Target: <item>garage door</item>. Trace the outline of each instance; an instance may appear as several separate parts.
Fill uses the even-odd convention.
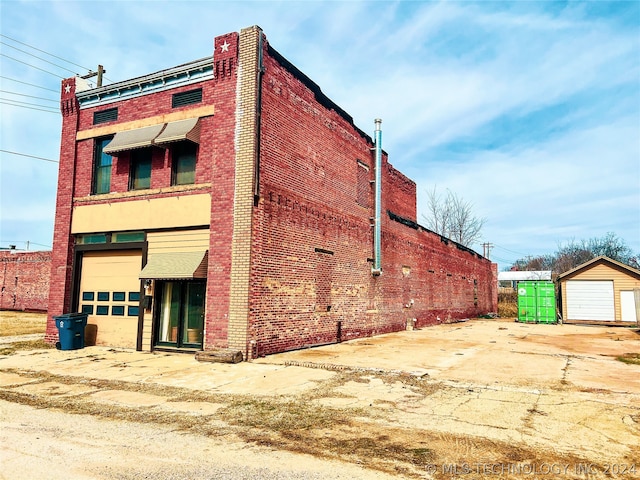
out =
[[[567,320],[584,320],[615,321],[614,296],[613,281],[583,281],[573,280],[566,283]]]
[[[88,314],[88,332],[96,331],[96,344],[100,345],[130,348],[136,348],[138,329],[138,320],[140,301],[140,281],[138,277],[141,270],[141,250],[126,250],[124,251],[94,252],[87,252],[83,253],[79,298],[79,310]]]

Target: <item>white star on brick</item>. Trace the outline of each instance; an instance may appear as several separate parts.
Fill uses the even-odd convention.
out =
[[[64,88],[66,94],[69,94],[71,90],[71,86],[70,84],[66,84]]]
[[[221,52],[228,52],[228,49],[230,45],[225,41],[221,46]]]

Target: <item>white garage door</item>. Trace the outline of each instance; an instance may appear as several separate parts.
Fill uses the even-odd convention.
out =
[[[85,252],[83,256],[80,286],[79,307],[80,311],[88,314],[88,324],[97,329],[96,344],[108,346],[135,348],[137,342],[138,320],[140,301],[140,281],[138,277],[141,269],[141,250],[124,251],[92,252]]]
[[[566,283],[567,320],[586,320],[615,321],[614,296],[613,281],[583,281],[573,280]]]

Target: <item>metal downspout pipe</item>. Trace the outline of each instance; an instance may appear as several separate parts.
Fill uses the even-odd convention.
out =
[[[374,260],[372,270],[372,275],[376,276],[381,275],[382,271],[381,264],[381,192],[382,188],[381,181],[382,147],[382,142],[381,119],[375,119],[375,180],[374,184],[375,192],[374,234]]]

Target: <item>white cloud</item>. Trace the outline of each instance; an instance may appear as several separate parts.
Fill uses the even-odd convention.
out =
[[[4,2],[1,32],[95,70],[99,62],[107,68],[106,77],[116,81],[150,73],[211,54],[214,36],[255,24],[261,25],[272,46],[297,66],[354,118],[357,126],[372,134],[374,117],[383,118],[384,147],[394,165],[417,181],[420,206],[424,201],[421,191],[435,184],[452,190],[474,203],[481,214],[488,217],[486,239],[516,252],[537,253],[535,249],[552,249],[568,237],[583,238],[614,231],[639,251],[640,129],[640,28],[628,19],[639,13],[638,4],[519,2],[188,2],[58,2]],[[52,158],[59,156],[60,116],[2,106],[0,131],[2,148]],[[2,59],[2,75],[16,75],[59,90],[60,79]],[[0,172],[3,189],[8,180],[27,191],[36,173],[29,168],[25,179],[4,165],[11,159],[2,155]],[[50,171],[52,166],[35,162],[37,172]],[[55,190],[55,174],[48,176],[48,191]],[[25,217],[34,214],[25,203]]]

